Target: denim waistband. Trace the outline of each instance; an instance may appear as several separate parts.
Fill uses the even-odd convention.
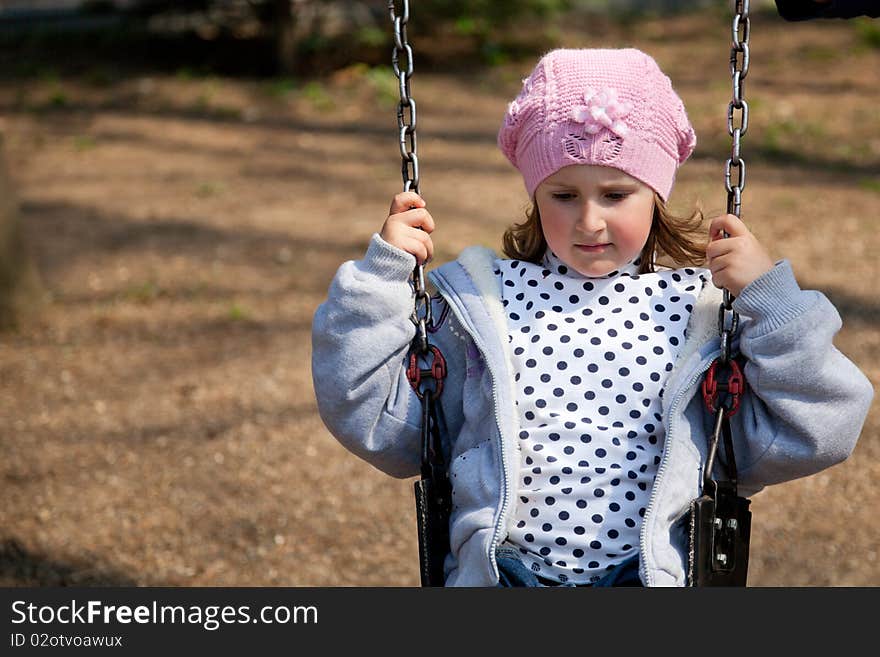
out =
[[[639,555],[636,553],[610,569],[598,580],[592,583],[558,582],[539,575],[530,569],[522,562],[519,549],[512,546],[498,546],[496,550],[496,559],[498,563],[500,577],[498,586],[503,587],[593,587],[642,586],[639,576]]]

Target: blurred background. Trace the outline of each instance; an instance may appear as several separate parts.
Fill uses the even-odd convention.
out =
[[[0,1],[0,375],[0,585],[417,586],[419,581],[412,481],[391,479],[345,451],[327,432],[317,415],[310,370],[310,321],[338,265],[361,256],[401,186],[390,22],[385,1],[252,0]],[[499,249],[504,227],[522,218],[527,200],[519,177],[494,145],[501,116],[540,54],[551,47],[639,47],[654,56],[683,98],[698,135],[697,151],[679,173],[671,206],[720,214],[726,206],[722,165],[731,152],[725,114],[731,95],[729,64],[732,2],[537,0],[426,1],[413,3],[408,37],[415,50],[412,95],[417,100],[421,189],[438,224],[435,262],[444,262],[472,243]],[[749,170],[742,215],[775,257],[790,258],[802,286],[823,291],[838,307],[845,323],[835,343],[876,383],[880,378],[880,334],[877,293],[880,201],[880,20],[783,22],[771,2],[752,2],[751,64],[744,91],[752,113],[743,151]],[[877,546],[880,418],[874,405],[853,457],[818,475],[768,488],[753,499],[751,586],[880,586]]]

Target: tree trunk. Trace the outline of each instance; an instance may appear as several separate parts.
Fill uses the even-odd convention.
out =
[[[0,329],[8,329],[19,325],[24,316],[38,307],[43,299],[42,287],[35,267],[26,247],[17,204],[4,156],[3,137],[0,132]]]
[[[294,13],[292,9],[293,0],[274,0],[272,7],[272,17],[275,40],[275,47],[277,70],[282,74],[290,74],[295,73],[297,53]]]

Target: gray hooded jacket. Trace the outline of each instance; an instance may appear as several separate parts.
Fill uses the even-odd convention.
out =
[[[816,473],[847,458],[854,448],[873,398],[873,387],[857,367],[835,348],[831,340],[842,325],[837,311],[821,292],[799,289],[789,263],[784,260],[744,289],[733,303],[741,318],[740,338],[734,344],[747,360],[744,373],[749,385],[738,412],[731,419],[740,493],[748,496],[769,485]],[[428,275],[440,295],[434,300],[436,331],[429,336],[448,361],[448,376],[440,399],[448,430],[445,445],[453,488],[453,509],[450,521],[451,552],[445,562],[446,586],[493,586],[499,581],[494,549],[504,540],[513,519],[519,463],[518,422],[500,285],[492,269],[496,255],[488,249],[472,247]],[[409,277],[416,263],[413,256],[385,242],[376,233],[363,260],[343,263],[332,282],[327,301],[317,309],[313,324],[312,373],[320,415],[332,434],[349,450],[391,476],[406,478],[420,473],[420,404],[405,375],[405,359],[416,330],[412,322],[413,294]],[[717,321],[722,292],[708,283],[697,301],[688,324],[687,337],[663,391],[663,417],[666,434],[663,453],[640,530],[640,577],[646,586],[685,586],[688,548],[686,520],[690,501],[699,496],[712,420],[697,389],[709,365],[720,354]]]

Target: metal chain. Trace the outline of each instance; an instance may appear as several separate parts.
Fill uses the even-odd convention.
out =
[[[417,122],[416,103],[410,92],[410,79],[413,73],[413,50],[408,42],[406,26],[409,19],[409,0],[403,0],[403,12],[400,16],[396,12],[396,0],[388,0],[388,8],[393,27],[395,45],[392,54],[392,66],[399,83],[400,99],[397,110],[400,152],[402,159],[402,174],[404,185],[404,191],[414,191],[419,194],[419,170],[416,129]],[[406,65],[401,67],[401,57]]]
[[[388,0],[387,5],[393,27],[394,47],[392,54],[392,67],[395,75],[398,79],[400,99],[397,109],[397,117],[399,133],[399,145],[402,162],[403,191],[413,191],[420,194],[419,165],[417,150],[417,118],[416,103],[410,92],[410,79],[413,73],[413,50],[408,41],[406,28],[409,18],[409,0],[402,0],[402,13],[398,15],[395,0]],[[415,294],[415,306],[412,318],[417,327],[417,340],[420,353],[425,354],[429,353],[428,329],[433,323],[430,296],[426,290],[424,266],[418,263],[413,274],[413,282]]]
[[[742,192],[746,181],[746,169],[745,162],[741,155],[741,139],[747,132],[749,114],[744,92],[743,85],[749,69],[749,41],[750,33],[749,0],[734,0],[734,15],[732,25],[732,45],[730,53],[730,70],[732,78],[733,91],[732,98],[728,106],[727,119],[728,132],[732,139],[731,157],[725,163],[725,187],[728,193],[727,212],[741,217]],[[725,288],[723,302],[719,310],[719,331],[721,339],[721,361],[724,365],[729,362],[732,339],[737,329],[739,317],[732,307],[733,297]],[[736,179],[734,182],[732,169],[736,169]]]

